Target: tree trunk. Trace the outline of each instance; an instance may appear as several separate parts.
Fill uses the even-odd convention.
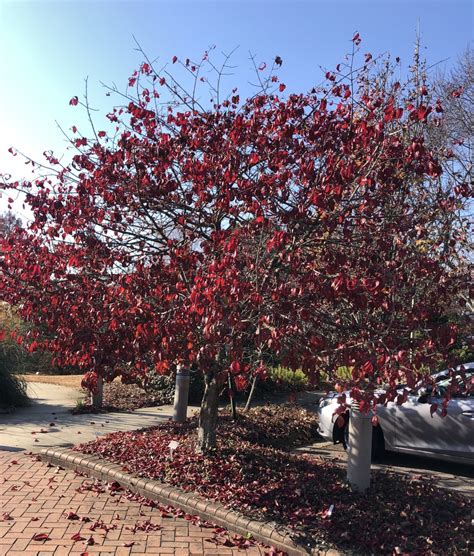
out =
[[[246,411],[250,410],[253,397],[258,378],[258,375],[254,375],[251,387],[247,401],[245,406],[244,411]]]
[[[352,404],[356,407],[351,408],[349,427],[349,437],[347,475],[347,479],[352,489],[359,492],[364,492],[370,487],[371,465],[372,437],[372,426],[370,414],[366,415],[361,413],[355,404]]]
[[[103,404],[103,376],[100,372],[97,375],[97,385],[94,391],[91,392],[91,403],[93,407],[98,409],[102,408]]]
[[[237,412],[235,400],[235,392],[231,374],[229,371],[228,376],[228,387],[230,402],[231,410],[231,414],[233,421],[237,420]]]
[[[219,395],[218,384],[213,372],[205,375],[205,389],[201,406],[199,418],[198,435],[198,450],[205,453],[216,448],[216,431],[218,411],[218,405]]]

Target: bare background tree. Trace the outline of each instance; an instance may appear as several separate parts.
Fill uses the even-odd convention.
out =
[[[22,223],[20,219],[16,217],[14,213],[10,211],[0,214],[0,235],[6,235],[10,233],[17,227],[21,227]]]

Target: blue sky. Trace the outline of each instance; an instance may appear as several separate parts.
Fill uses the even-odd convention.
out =
[[[239,45],[233,62],[239,66],[227,84],[245,87],[250,74],[249,50],[256,54],[258,60],[271,62],[277,54],[284,60],[280,75],[290,91],[308,89],[322,78],[320,66],[333,68],[350,49],[354,31],[359,31],[363,40],[362,51],[377,54],[387,51],[401,58],[405,68],[409,65],[418,25],[426,57],[432,63],[448,59],[439,66],[449,68],[472,40],[473,4],[470,0],[427,0],[317,1],[187,1],[65,1],[60,2],[0,0],[0,73],[2,80],[0,111],[0,172],[10,172],[17,176],[26,175],[26,168],[6,152],[10,144],[37,159],[45,149],[52,148],[59,153],[65,150],[65,143],[55,123],[56,119],[67,129],[83,120],[80,111],[68,105],[70,97],[84,93],[84,77],[89,76],[89,92],[92,104],[104,110],[112,104],[99,82],[114,83],[124,89],[128,77],[142,59],[135,50],[134,35],[151,58],[159,56],[162,61],[171,60],[172,56],[198,58],[209,45],[215,44],[218,50],[228,51]],[[102,116],[99,112],[96,117],[99,122]],[[5,202],[0,200],[0,211]]]

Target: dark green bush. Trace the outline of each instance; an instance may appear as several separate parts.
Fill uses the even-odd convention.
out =
[[[15,333],[25,337],[32,327],[20,319],[13,308],[6,303],[0,301],[0,329],[4,336],[2,343],[5,352],[2,357],[8,359],[8,371],[17,374],[27,374],[39,372],[41,374],[49,374],[47,373],[60,374],[51,366],[51,354],[40,350],[30,352],[23,346],[18,345],[15,341],[11,339],[10,334]]]
[[[18,360],[21,350],[15,343],[6,341],[0,343],[0,407],[5,409],[27,405],[28,401],[26,393],[26,382],[15,372],[18,367]]]

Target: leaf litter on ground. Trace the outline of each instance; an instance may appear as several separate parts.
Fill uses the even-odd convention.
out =
[[[193,491],[206,498],[215,500],[250,517],[277,522],[292,529],[295,540],[318,547],[329,546],[354,550],[361,554],[394,554],[398,548],[403,553],[429,554],[444,553],[456,554],[469,553],[469,531],[471,503],[463,495],[441,489],[429,478],[412,478],[381,471],[374,472],[372,486],[365,494],[353,493],[346,483],[345,470],[327,461],[291,454],[281,448],[291,448],[311,438],[312,425],[308,427],[305,411],[300,409],[284,409],[258,408],[234,423],[227,414],[221,418],[218,427],[218,447],[215,452],[205,455],[195,452],[196,419],[183,424],[169,423],[139,431],[114,433],[75,448],[84,453],[99,455],[108,460],[123,465],[126,471],[173,485],[187,492]],[[168,446],[171,441],[179,441],[171,459]]]

